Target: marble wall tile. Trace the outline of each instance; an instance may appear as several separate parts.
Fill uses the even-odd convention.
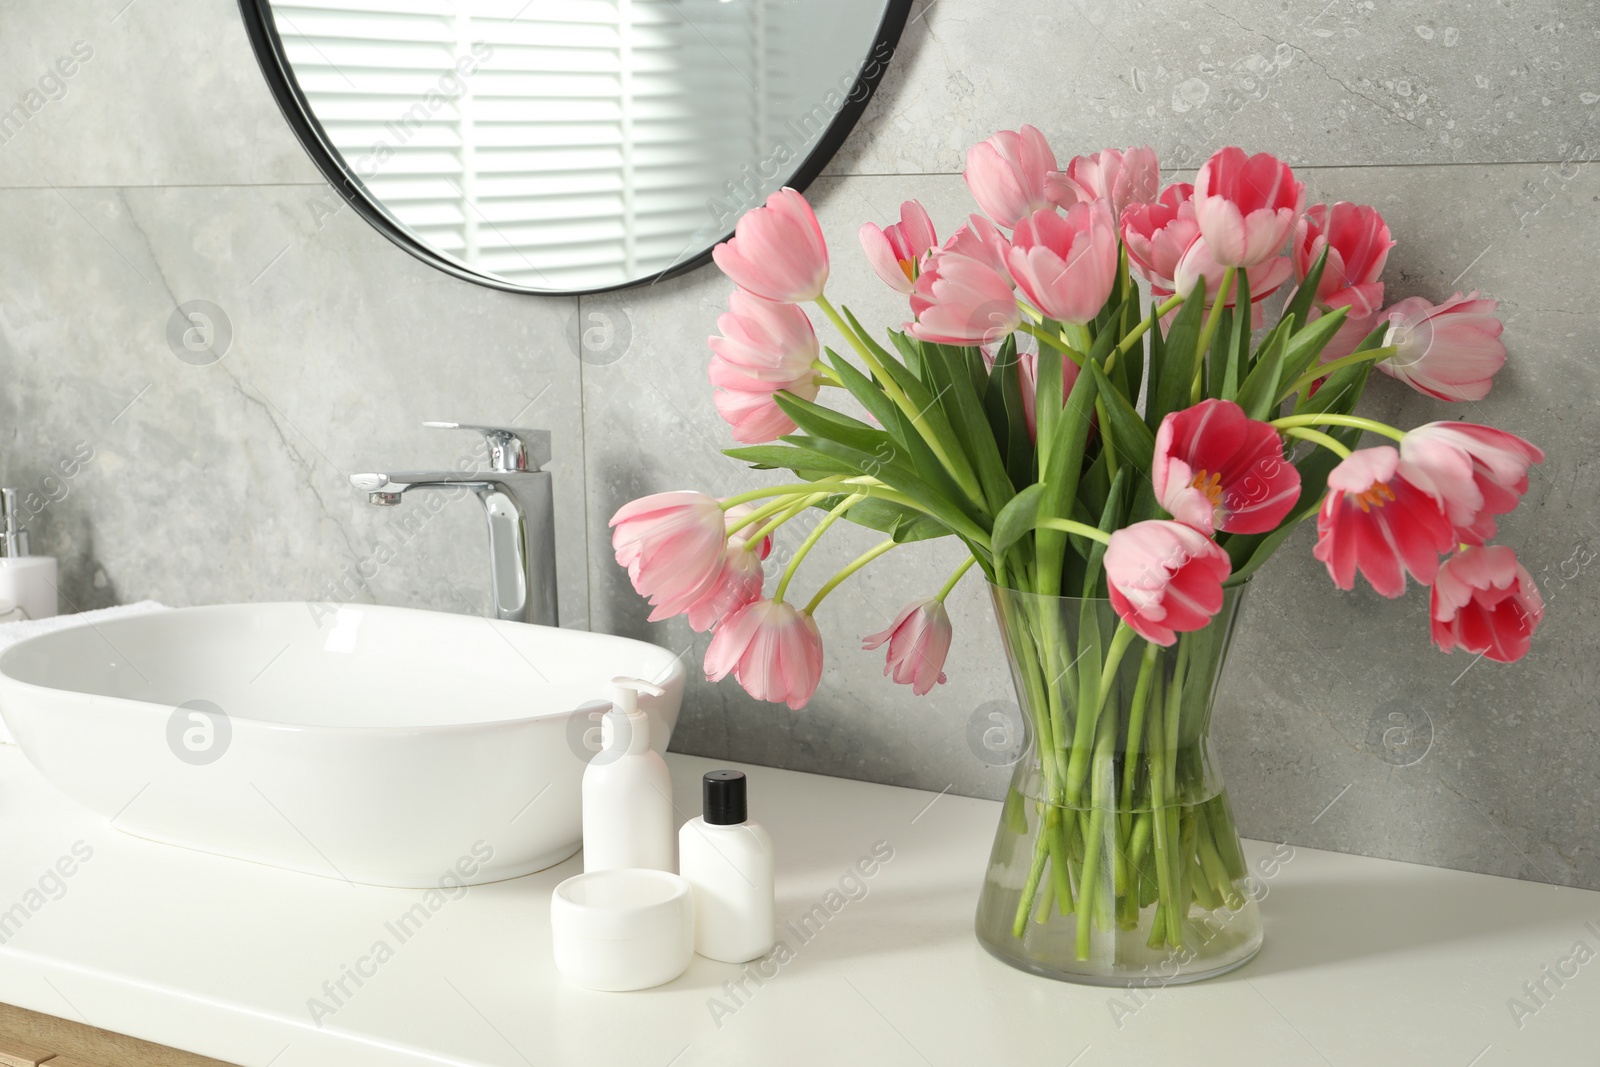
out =
[[[971,142],[1029,121],[1043,130],[1062,157],[1107,146],[1148,143],[1172,166],[1194,166],[1223,143],[1273,152],[1295,164],[1332,165],[1560,160],[1596,137],[1599,91],[1589,78],[1600,20],[1592,6],[1543,1],[1445,6],[1425,0],[1232,0],[1224,5],[1184,0],[1038,2],[1019,4],[1005,0],[924,0],[916,4],[899,52],[858,134],[829,168],[836,173],[956,172]]]
[[[320,176],[279,114],[249,46],[236,3],[231,0],[53,0],[49,3],[23,2],[0,5],[0,40],[6,62],[0,65],[0,186],[134,185],[315,182]]]
[[[345,480],[355,471],[447,467],[473,454],[472,436],[421,428],[425,418],[544,427],[554,432],[562,611],[579,626],[587,616],[578,358],[563,338],[574,299],[527,300],[458,281],[426,267],[391,244],[319,186],[0,190],[0,224],[8,238],[0,264],[1,479],[37,494],[34,551],[60,556],[64,604],[84,608],[151,597],[175,604],[306,598],[386,602],[459,611],[483,610],[489,590],[481,508],[470,496],[438,508],[410,498],[394,510],[371,507]],[[216,363],[168,339],[175,308],[207,300],[232,339]],[[93,453],[72,478],[62,479],[60,466],[81,450]]]

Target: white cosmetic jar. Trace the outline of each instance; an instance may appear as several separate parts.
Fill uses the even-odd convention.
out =
[[[579,874],[557,885],[551,899],[552,942],[556,966],[569,981],[589,989],[609,991],[639,990],[669,982],[683,973],[693,956],[695,907],[690,882],[678,875],[651,869],[613,869]]]

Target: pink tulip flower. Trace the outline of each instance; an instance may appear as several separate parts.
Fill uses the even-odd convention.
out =
[[[1032,125],[1024,125],[1020,131],[1001,131],[968,150],[964,175],[967,185],[983,211],[997,224],[1009,229],[1034,213],[1064,199],[1068,205],[1076,198],[1060,179],[1055,156],[1043,134]]]
[[[822,638],[813,617],[782,601],[756,600],[741,608],[714,629],[703,666],[708,681],[719,681],[730,673],[754,698],[785,703],[794,710],[807,703],[819,684],[823,660]]]
[[[1376,364],[1378,369],[1430,396],[1449,401],[1480,400],[1489,393],[1492,377],[1504,366],[1506,352],[1500,337],[1504,325],[1494,317],[1497,301],[1480,298],[1476,291],[1463,296],[1459,292],[1438,306],[1418,296],[1401,300],[1382,314],[1390,324],[1384,343],[1396,347],[1396,354]]]
[[[1401,459],[1426,474],[1438,492],[1460,542],[1483,544],[1496,534],[1496,516],[1512,512],[1528,489],[1530,466],[1544,461],[1543,451],[1518,436],[1491,427],[1459,422],[1434,422],[1409,430],[1399,445]]]
[[[1008,259],[1011,274],[1020,289],[1040,312],[1060,322],[1083,324],[1093,320],[1108,299],[1115,281],[1118,263],[1117,231],[1105,202],[1075,204],[1064,216],[1053,210],[1040,210],[1017,225]]]
[[[813,301],[822,295],[829,272],[829,258],[823,234],[811,207],[801,193],[787,187],[771,194],[764,207],[754,208],[738,221],[734,237],[712,249],[716,265],[740,287],[766,299],[786,303]]]
[[[1206,282],[1205,308],[1211,307],[1222,287],[1224,268],[1213,255],[1208,242],[1202,237],[1192,243],[1177,263],[1174,275],[1176,292],[1187,294],[1191,292],[1202,276]],[[1271,257],[1244,269],[1249,288],[1253,314],[1260,313],[1255,306],[1279,289],[1291,277],[1292,267],[1289,257],[1280,255]],[[1236,285],[1230,285],[1224,307],[1236,307],[1238,291]],[[1153,290],[1158,297],[1171,294]]]
[[[1182,182],[1167,186],[1153,203],[1131,203],[1119,216],[1121,233],[1131,264],[1150,284],[1157,294],[1170,296],[1176,290],[1174,278],[1179,260],[1200,235],[1192,202],[1193,186]]]
[[[616,563],[627,568],[633,587],[654,607],[649,621],[658,621],[684,612],[711,589],[723,571],[726,542],[725,516],[718,500],[705,494],[688,490],[649,495],[622,506],[610,520]]]
[[[761,523],[751,524],[747,522],[748,518],[757,508],[752,504],[739,504],[725,510],[725,524],[730,548],[737,544],[748,544],[749,538],[761,527]],[[752,550],[758,560],[765,560],[771,554],[772,540],[770,535],[765,537]]]
[[[1169,647],[1175,642],[1177,633],[1198,630],[1207,625],[1223,605],[1223,583],[1232,571],[1228,555],[1212,539],[1191,527],[1175,521],[1148,519],[1113,532],[1103,559],[1111,603],[1118,615],[1138,634],[1153,643]]]
[[[1199,227],[1217,261],[1225,266],[1249,267],[1276,256],[1283,248],[1304,206],[1304,188],[1287,164],[1264,152],[1250,157],[1242,149],[1230,146],[1217,151],[1198,171],[1194,185],[1195,214]]]
[[[1156,435],[1151,476],[1157,501],[1177,520],[1207,534],[1217,531],[1250,534],[1274,530],[1293,508],[1300,496],[1301,481],[1297,469],[1285,459],[1282,440],[1272,426],[1249,418],[1233,401],[1210,399],[1165,416]]]
[[[1291,247],[1295,280],[1302,283],[1325,249],[1328,255],[1315,295],[1315,303],[1323,310],[1347,306],[1349,320],[1371,317],[1382,305],[1384,288],[1380,278],[1389,250],[1395,245],[1387,225],[1375,208],[1341,201],[1330,206],[1321,203],[1310,207],[1297,223]]]
[[[1121,151],[1109,148],[1093,154],[1074,157],[1068,164],[1063,176],[1076,188],[1079,200],[1103,199],[1108,202],[1114,219],[1120,219],[1125,208],[1134,203],[1150,203],[1156,200],[1159,187],[1159,168],[1155,152],[1149,147],[1131,147]]]
[[[952,624],[942,601],[930,597],[905,605],[887,629],[863,639],[863,650],[874,650],[888,642],[884,674],[892,674],[895,683],[912,685],[914,694],[921,697],[946,680],[943,668],[952,639]]]
[[[1455,532],[1427,475],[1404,461],[1394,447],[1384,446],[1357,450],[1331,471],[1327,480],[1328,491],[1318,515],[1318,539],[1312,554],[1324,563],[1337,588],[1352,590],[1358,568],[1379,594],[1393,599],[1405,593],[1407,571],[1422,584],[1431,584],[1437,574],[1440,554],[1455,546]]]
[[[722,571],[709,590],[686,609],[687,621],[695,632],[706,632],[744,606],[761,598],[765,576],[757,550],[750,547],[741,539],[735,536],[728,539],[728,549]]]
[[[809,401],[815,398],[820,387],[813,364],[818,355],[818,343],[808,316],[798,305],[771,301],[738,289],[729,298],[730,309],[717,319],[721,335],[707,340],[714,353],[709,368],[709,378],[717,390],[712,398],[718,411],[732,428],[735,439],[746,444],[764,443],[794,431],[796,425],[778,407],[772,396],[782,389]]]
[[[1011,278],[1007,264],[1011,243],[995,224],[983,216],[974,214],[941,246],[944,250],[969,257],[983,263],[1010,282]]]
[[[1543,600],[1530,573],[1517,560],[1513,550],[1505,546],[1463,547],[1440,567],[1431,595],[1431,637],[1439,649],[1448,653],[1457,648],[1506,664],[1524,657],[1544,612]]]
[[[925,255],[938,244],[933,224],[926,211],[918,201],[910,200],[902,203],[900,221],[882,229],[869,221],[858,230],[858,237],[870,264],[881,279],[900,292],[908,294],[913,290],[916,277]]]
[[[917,282],[909,302],[917,321],[906,326],[909,333],[921,340],[937,343],[967,346],[998,343],[1018,328],[1022,321],[1022,313],[1008,279],[982,261],[950,251],[940,251],[929,258]]]

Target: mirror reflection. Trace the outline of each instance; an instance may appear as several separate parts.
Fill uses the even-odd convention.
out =
[[[597,290],[649,279],[695,260],[730,231],[737,216],[795,177],[820,144],[826,151],[833,121],[890,56],[878,38],[887,0],[289,0],[271,0],[270,10],[288,67],[324,137],[389,222],[434,253],[492,281],[543,291]]]

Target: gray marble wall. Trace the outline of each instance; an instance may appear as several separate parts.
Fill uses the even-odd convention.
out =
[[[276,114],[228,0],[65,0],[0,5],[0,102],[23,98],[65,56],[92,52],[0,150],[0,481],[36,491],[35,544],[62,558],[64,597],[79,609],[154,596],[171,604],[327,596],[461,611],[480,610],[486,595],[479,516],[456,503],[404,536],[345,485],[351,471],[456,461],[472,442],[418,427],[421,420],[514,421],[555,431],[563,615],[569,623],[649,637],[697,664],[707,641],[676,622],[653,627],[609,555],[606,519],[640,492],[691,486],[725,494],[763,481],[719,456],[731,440],[709,404],[704,343],[730,286],[714,271],[583,301],[503,295],[431,272],[339,207]],[[1550,606],[1533,654],[1513,668],[1430,650],[1425,597],[1394,601],[1331,589],[1302,530],[1255,584],[1218,713],[1219,754],[1243,829],[1253,836],[1599,889],[1595,560],[1600,547],[1595,450],[1600,418],[1592,249],[1600,237],[1596,66],[1600,21],[1592,4],[1240,0],[1231,4],[937,0],[919,4],[881,94],[812,195],[835,251],[835,289],[868,319],[898,324],[905,309],[866,272],[852,235],[862,219],[888,220],[903,197],[921,197],[946,231],[971,209],[958,173],[964,146],[996,129],[1037,123],[1062,154],[1149,142],[1171,168],[1190,167],[1223,142],[1274,151],[1297,165],[1317,196],[1376,203],[1400,238],[1387,274],[1391,297],[1478,288],[1501,301],[1511,359],[1490,397],[1466,414],[1527,435],[1549,450],[1525,507],[1502,527],[1540,581]],[[800,713],[752,702],[730,683],[691,687],[675,749],[958,793],[997,795],[1007,775],[968,740],[1011,695],[980,581],[970,577],[950,600],[959,630],[946,685],[922,700],[881,678],[881,657],[853,648],[910,597],[934,588],[956,559],[938,543],[851,580],[820,612],[830,660],[818,697]],[[201,367],[178,358],[166,335],[175,306],[197,299],[221,307],[233,336],[225,359]],[[1379,380],[1367,405],[1406,424],[1463,413]],[[627,344],[580,354],[565,341],[572,316],[609,318]],[[814,554],[801,581],[827,574],[874,539],[849,529]],[[361,566],[382,543],[396,557],[377,569]]]

